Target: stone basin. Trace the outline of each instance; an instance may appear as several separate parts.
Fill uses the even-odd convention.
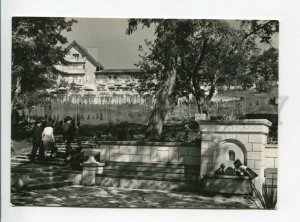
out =
[[[222,175],[218,175],[208,174],[203,176],[202,181],[202,188],[203,192],[215,193],[234,194],[250,194],[252,190],[251,187],[250,183],[251,181],[249,177],[245,176],[240,176]]]
[[[93,166],[101,166],[99,165],[100,163],[95,160],[94,156],[100,154],[100,149],[90,148],[83,148],[81,152],[85,153],[83,154],[89,157],[87,161],[83,163],[83,165],[88,166],[88,165]]]

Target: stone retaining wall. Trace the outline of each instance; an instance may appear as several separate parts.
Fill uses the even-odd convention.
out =
[[[100,162],[108,161],[127,162],[157,163],[171,163],[191,165],[200,165],[200,144],[193,144],[170,142],[165,143],[155,142],[148,142],[142,143],[131,141],[133,142],[119,141],[121,142],[111,141],[101,142]]]

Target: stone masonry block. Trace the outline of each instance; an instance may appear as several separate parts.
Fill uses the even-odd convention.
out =
[[[150,154],[152,149],[152,147],[150,146],[138,146],[137,153],[140,154]]]
[[[271,149],[267,148],[269,149],[265,149],[265,156],[267,157],[271,157],[276,158],[278,155],[278,149]]]
[[[263,162],[260,160],[255,160],[255,165],[254,169],[261,169],[263,166]]]
[[[169,151],[170,147],[166,146],[157,146],[155,147],[157,151]]]
[[[146,163],[150,163],[150,155],[142,155],[142,162]]]
[[[225,134],[225,138],[228,139],[236,139],[237,138],[237,134]]]
[[[201,150],[201,155],[213,155],[214,150],[211,148],[209,149]]]
[[[225,140],[226,139],[226,135],[222,133],[217,133],[219,134],[213,134],[211,137],[211,141],[215,143],[216,144],[220,143],[220,142]]]
[[[201,156],[201,164],[212,164],[213,162],[213,156]]]
[[[109,146],[102,147],[101,145],[100,154],[100,161],[102,162],[108,160],[109,160],[110,153],[109,152]]]
[[[278,168],[278,158],[275,158],[274,162],[275,160],[275,168]]]
[[[112,144],[114,145],[109,145],[109,148],[112,149],[119,149],[120,147],[120,145],[118,145]]]
[[[120,149],[120,153],[125,154],[137,154],[137,146],[122,146],[121,144]]]
[[[188,155],[193,156],[200,156],[200,147],[188,147]]]
[[[179,153],[179,155],[187,155],[188,151],[188,147],[179,147],[179,151],[178,149]]]
[[[236,139],[242,143],[245,144],[247,144],[249,140],[249,135],[247,134],[237,134]]]
[[[113,161],[124,162],[129,162],[129,155],[123,154],[114,154],[113,157]]]
[[[256,168],[255,167],[255,160],[247,160],[247,166],[252,169]]]
[[[185,156],[179,156],[178,159],[178,164],[183,164],[183,161]]]
[[[200,165],[200,157],[187,156],[183,156],[183,160],[182,162],[183,164],[192,165]]]
[[[218,147],[218,143],[216,143],[212,141],[210,141],[209,144],[209,149],[214,149]]]
[[[179,154],[178,153],[178,148],[173,148],[169,150],[169,154],[167,155],[169,155],[168,160],[170,162],[177,163],[178,161]]]
[[[157,156],[156,154],[157,160],[157,162],[168,162],[169,156],[169,151],[157,151]]]
[[[248,152],[247,155],[247,159],[252,160],[250,159],[255,160],[261,160],[262,158],[262,152]]]
[[[225,135],[222,133],[206,133],[202,134],[202,140],[207,141],[212,141],[216,143],[218,143],[226,139]]]
[[[136,179],[130,179],[120,178],[119,181],[119,186],[123,188],[138,189],[139,187],[139,181]]]
[[[256,143],[264,143],[265,141],[266,135],[262,134],[249,134],[249,142]]]
[[[262,144],[257,143],[253,143],[252,146],[252,150],[256,152],[262,152],[264,148],[264,145]]]
[[[265,168],[275,168],[275,159],[273,158],[265,158]]]
[[[201,162],[201,166],[199,167],[201,167],[200,171],[200,175],[202,176],[207,173],[207,164],[202,164]]]
[[[120,149],[116,148],[118,149],[110,149],[109,151],[110,155],[119,154],[120,153]]]
[[[142,155],[130,155],[129,158],[129,162],[142,162]]]
[[[158,190],[159,188],[159,186],[158,181],[152,180],[139,180],[139,189],[145,189],[154,190]]]
[[[157,162],[157,151],[156,150],[152,150],[150,156],[150,161],[153,162]]]
[[[201,144],[201,149],[208,149],[209,147],[209,141],[202,141]]]
[[[252,152],[253,144],[251,143],[247,143],[246,145],[245,143],[245,147],[247,151],[248,152]]]

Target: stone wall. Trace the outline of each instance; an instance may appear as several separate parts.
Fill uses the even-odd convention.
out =
[[[199,122],[201,135],[202,135],[202,151],[203,155],[201,165],[201,175],[212,172],[218,168],[220,163],[222,162],[226,163],[227,167],[233,167],[233,162],[238,158],[246,165],[255,171],[259,175],[254,181],[259,190],[264,180],[264,172],[266,165],[265,161],[267,137],[271,123],[267,120],[262,120],[258,119],[256,120],[247,120],[225,121],[209,121],[205,120]],[[230,149],[235,154],[230,160],[229,153]]]
[[[278,168],[278,145],[276,144],[267,144],[265,148],[265,167],[268,168]]]
[[[200,165],[200,144],[193,144],[170,142],[163,143],[157,142],[148,142],[144,143],[132,142],[123,142],[109,141],[107,142],[101,142],[101,146],[100,161],[102,162],[106,161],[129,162],[156,163],[171,163],[191,165]]]

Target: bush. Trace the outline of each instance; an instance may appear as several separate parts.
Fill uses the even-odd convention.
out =
[[[259,200],[259,201],[264,209],[275,209],[277,202],[277,187],[275,187],[273,183],[274,183],[274,179],[272,177],[272,182],[271,186],[267,186],[265,183],[262,185],[262,194],[256,189],[254,185],[253,184],[254,190]]]

